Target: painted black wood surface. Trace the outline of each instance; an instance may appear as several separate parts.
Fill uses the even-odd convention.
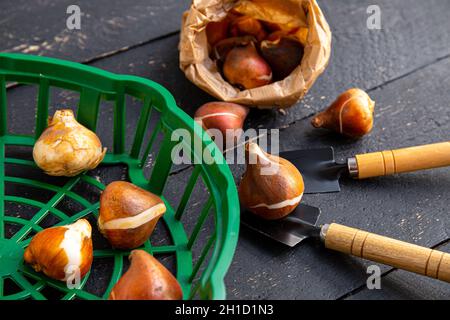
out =
[[[332,145],[341,158],[365,152],[409,146],[448,140],[450,131],[450,37],[449,2],[440,0],[421,1],[417,0],[374,1],[358,0],[320,0],[321,5],[333,31],[333,53],[329,66],[305,99],[286,113],[254,110],[247,121],[247,128],[281,128],[281,150]],[[180,106],[191,116],[202,103],[214,100],[190,83],[178,68],[178,32],[182,13],[189,5],[188,1],[88,1],[41,1],[1,1],[0,6],[0,51],[24,52],[51,56],[83,62],[114,72],[139,75],[159,82],[172,92]],[[366,268],[370,263],[324,250],[320,244],[307,242],[294,249],[285,248],[242,227],[236,255],[227,277],[228,298],[236,299],[450,299],[450,285],[385,267],[381,290],[367,290],[365,284],[367,279]],[[303,201],[322,208],[321,223],[334,221],[429,247],[437,247],[449,253],[450,227],[450,173],[447,169],[362,181],[343,180],[341,194],[309,195]],[[313,114],[325,107],[341,92],[354,85],[366,89],[377,102],[375,128],[370,135],[356,142],[340,138],[320,130],[313,130],[309,123]],[[34,88],[18,87],[9,90],[11,111],[8,115],[8,126],[13,131],[26,133],[26,123],[33,121],[24,110],[35,104]],[[68,4],[79,4],[83,13],[82,30],[68,32],[65,25],[66,9]],[[377,3],[382,9],[382,30],[369,31],[366,26],[366,8]],[[176,195],[179,191],[179,184],[189,176],[191,168],[172,176],[166,193]],[[77,98],[54,92],[55,105],[71,106]],[[237,182],[244,168],[232,164],[232,169]],[[105,181],[123,175],[123,171],[106,175]],[[193,204],[206,200],[199,197]]]

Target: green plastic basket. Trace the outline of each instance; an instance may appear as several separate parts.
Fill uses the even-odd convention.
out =
[[[184,298],[225,299],[226,293],[224,278],[232,260],[237,242],[239,223],[239,202],[233,177],[219,149],[197,124],[177,106],[173,97],[165,88],[149,80],[133,76],[118,75],[80,64],[49,58],[17,54],[0,54],[0,299],[47,299],[45,287],[62,293],[62,299],[105,299],[124,271],[128,252],[109,249],[96,250],[94,240],[94,259],[111,258],[113,270],[102,294],[93,294],[83,289],[91,274],[87,275],[82,281],[81,288],[69,290],[64,282],[53,281],[42,274],[34,272],[31,268],[23,263],[22,255],[31,238],[30,234],[43,230],[39,223],[50,215],[57,217],[61,226],[83,217],[95,218],[98,214],[99,202],[91,203],[72,189],[79,182],[103,190],[105,185],[86,173],[70,179],[62,186],[46,181],[37,181],[27,177],[6,176],[5,166],[11,165],[27,167],[36,167],[33,161],[15,157],[6,157],[5,150],[10,146],[23,146],[30,148],[46,127],[49,114],[50,88],[57,88],[76,92],[80,97],[77,110],[77,120],[91,130],[96,131],[102,101],[110,101],[113,105],[113,145],[101,165],[126,165],[130,182],[161,196],[165,202],[168,210],[163,218],[171,238],[171,244],[157,246],[148,241],[142,248],[155,255],[174,255],[176,259],[176,276],[182,287]],[[10,134],[7,128],[7,84],[12,83],[38,86],[34,136]],[[164,192],[172,167],[171,150],[180,141],[172,141],[171,135],[174,129],[186,129],[192,141],[181,140],[196,161],[190,176],[179,190],[181,199],[176,207],[166,199]],[[200,208],[189,233],[182,218],[194,189],[201,178],[209,193],[209,197],[205,204]],[[9,196],[5,191],[7,183],[12,183],[53,192],[53,196],[46,204],[20,195]],[[142,107],[134,135],[130,137],[126,134],[127,95],[142,102]],[[6,202],[35,207],[39,211],[29,220],[4,213]],[[163,136],[149,179],[144,173],[144,164],[159,135]],[[70,216],[56,207],[65,196],[82,205],[83,210]],[[19,292],[7,295],[4,291],[6,281],[12,281],[20,288]],[[5,224],[18,226],[18,232],[6,238]],[[156,112],[160,117],[150,134],[149,118]],[[201,164],[202,153],[212,156],[216,161],[211,164]],[[204,225],[208,217],[214,224],[208,229]],[[34,112],[34,106],[28,106],[23,112]],[[202,149],[194,148],[194,142],[200,143]],[[208,232],[206,237],[199,237],[200,232]],[[199,248],[197,255],[193,253],[193,247]],[[145,142],[145,136],[151,137]]]

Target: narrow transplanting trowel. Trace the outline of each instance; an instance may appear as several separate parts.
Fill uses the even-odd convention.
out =
[[[305,186],[305,193],[309,194],[314,193],[340,192],[339,180],[342,175],[346,175],[356,179],[362,179],[397,174],[441,167],[450,166],[450,142],[441,143],[394,150],[358,155],[349,159],[344,163],[339,163],[335,160],[333,148],[328,148],[290,151],[280,153],[280,157],[287,159],[295,165],[303,175]]]
[[[308,238],[314,238],[322,242],[326,248],[372,261],[444,281],[450,283],[450,254],[385,237],[334,223],[318,226],[317,222],[320,215],[320,209],[302,204],[301,203],[292,214],[285,218],[273,221],[264,220],[248,212],[242,212],[241,217],[241,222],[250,228],[288,246],[293,247]]]

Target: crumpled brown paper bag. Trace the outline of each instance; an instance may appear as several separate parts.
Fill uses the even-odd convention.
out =
[[[315,0],[194,0],[190,10],[184,14],[179,47],[180,53],[180,67],[190,81],[213,96],[220,100],[265,108],[286,108],[291,106],[304,96],[327,66],[330,57],[331,47],[331,30]],[[300,66],[288,77],[283,80],[258,88],[241,91],[227,82],[222,76],[216,66],[209,56],[207,39],[205,30],[208,23],[212,21],[219,21],[226,17],[228,11],[237,6],[243,12],[251,12],[254,17],[267,21],[290,27],[308,27],[304,57]]]

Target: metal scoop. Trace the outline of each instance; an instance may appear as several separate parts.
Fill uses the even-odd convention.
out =
[[[309,194],[316,193],[321,193],[340,192],[340,187],[339,180],[341,176],[349,176],[356,179],[364,179],[369,178],[423,170],[441,167],[450,166],[450,142],[444,142],[435,144],[359,155],[349,158],[346,162],[340,163],[335,160],[333,148],[327,148],[307,150],[299,150],[280,153],[280,156],[292,162],[299,170],[303,176],[305,184],[305,193]]]
[[[292,214],[285,218],[274,221],[267,221],[247,212],[241,213],[241,220],[244,225],[275,240],[288,246],[293,247],[308,238],[314,238],[323,243],[326,248],[372,261],[444,281],[450,282],[450,254],[385,237],[334,223],[318,226],[317,222],[321,212],[319,208],[300,204]]]

